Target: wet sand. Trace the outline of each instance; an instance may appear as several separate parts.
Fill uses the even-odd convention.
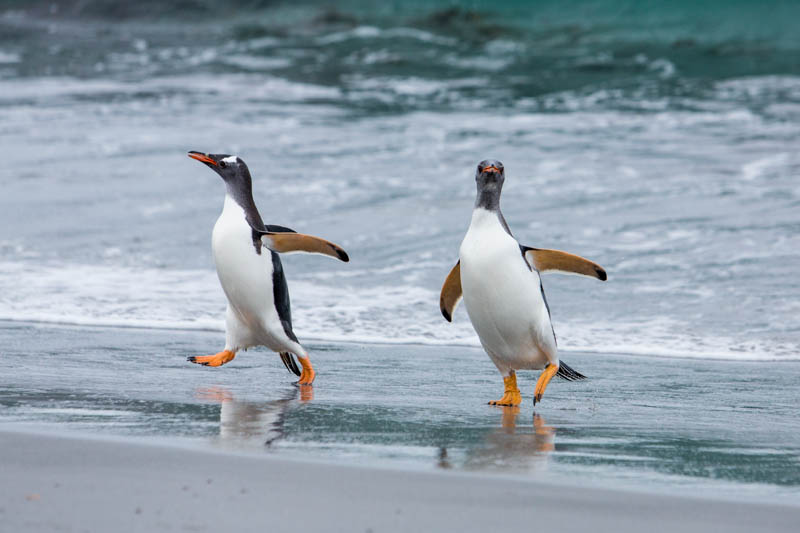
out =
[[[91,439],[0,430],[2,481],[0,485],[0,523],[4,532],[67,531],[332,531],[353,532],[543,530],[564,532],[607,531],[623,532],[796,531],[800,508],[765,504],[739,503],[599,489],[571,487],[502,476],[447,472],[433,473],[315,463],[244,454],[222,453],[119,440]]]
[[[519,373],[525,403],[517,410],[486,405],[501,392],[502,381],[482,350],[471,347],[308,343],[319,373],[312,394],[301,395],[276,355],[258,349],[245,352],[223,368],[206,368],[186,362],[186,355],[208,353],[222,338],[219,332],[72,327],[0,322],[3,369],[0,373],[0,427],[6,430],[47,432],[52,435],[112,438],[231,453],[250,453],[276,460],[298,460],[367,467],[519,477],[522,481],[739,501],[796,505],[800,498],[799,444],[800,424],[796,415],[795,385],[800,378],[800,364],[668,359],[604,354],[564,353],[564,360],[590,377],[585,382],[552,382],[543,401],[533,411],[530,396],[537,373]]]

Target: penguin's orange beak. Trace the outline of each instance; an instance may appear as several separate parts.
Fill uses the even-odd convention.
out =
[[[484,173],[499,173],[499,169],[496,167],[492,165],[485,167],[483,170]]]
[[[191,158],[210,165],[217,166],[217,162],[211,158],[204,154],[199,152],[194,151],[190,151],[187,155]]]

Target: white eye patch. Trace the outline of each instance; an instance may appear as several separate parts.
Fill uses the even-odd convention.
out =
[[[238,161],[238,157],[236,156],[230,156],[221,160],[227,164],[236,164]]]

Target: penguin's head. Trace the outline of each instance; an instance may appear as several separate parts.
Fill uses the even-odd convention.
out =
[[[504,167],[502,163],[496,160],[488,159],[479,163],[476,170],[475,178],[479,191],[493,190],[499,193],[502,188],[504,181]]]
[[[251,177],[247,166],[244,161],[235,155],[221,154],[206,154],[195,151],[190,151],[187,155],[191,158],[200,161],[213,170],[225,181],[226,185],[235,187],[244,186],[250,189],[251,185]]]

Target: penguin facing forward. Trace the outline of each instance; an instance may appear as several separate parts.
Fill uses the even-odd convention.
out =
[[[316,375],[306,350],[302,347],[292,329],[289,293],[279,253],[305,252],[323,254],[347,262],[349,258],[345,251],[337,245],[320,238],[297,233],[287,227],[264,224],[253,199],[251,175],[245,162],[238,157],[226,154],[207,154],[191,151],[189,157],[201,162],[216,172],[225,181],[226,189],[223,211],[217,220],[212,233],[212,251],[219,279],[228,302],[226,314],[226,342],[224,350],[214,355],[188,357],[189,361],[207,366],[220,366],[233,360],[238,351],[255,346],[264,346],[278,353],[287,369],[300,377],[297,385],[311,385]],[[292,354],[300,361],[302,372],[297,366]]]
[[[553,376],[558,375],[570,381],[586,378],[559,360],[556,337],[551,322],[550,313],[540,276],[541,272],[554,271],[584,275],[606,281],[607,275],[603,268],[587,259],[561,251],[540,249],[520,245],[513,236],[501,212],[499,202],[505,177],[502,162],[487,159],[478,165],[476,172],[477,196],[469,228],[460,246],[459,259],[445,280],[440,297],[440,308],[446,320],[451,321],[455,307],[463,297],[468,315],[483,347],[504,378],[504,396],[499,400],[488,403],[494,405],[517,405],[521,403],[521,395],[516,382],[516,371],[524,369],[544,369],[536,385],[533,401],[534,405],[539,401]]]

